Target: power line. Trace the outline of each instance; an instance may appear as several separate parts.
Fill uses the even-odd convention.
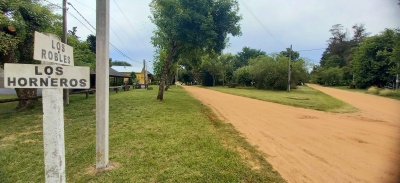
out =
[[[130,37],[130,39],[134,40],[130,35],[130,34],[126,32],[126,30],[122,28],[123,27],[116,22],[119,22],[114,19],[112,18],[114,17],[110,16],[111,20],[113,20],[113,24],[114,22],[120,29],[121,30],[125,33],[124,34]],[[112,32],[122,44],[124,44],[125,48],[126,46],[116,33],[115,32],[111,27],[110,29]],[[73,1],[75,1],[82,5],[87,7],[92,10],[96,12],[96,10],[85,4],[76,0]],[[138,42],[134,41],[135,44],[140,47],[137,43]]]
[[[266,27],[255,15],[250,9],[244,1],[244,0],[241,1],[241,2],[252,16],[263,28],[272,38],[282,46],[286,48],[287,47],[283,45],[285,44],[281,44],[283,43],[279,41]]]
[[[138,37],[142,44],[146,47],[146,43],[145,45],[144,42],[137,31],[134,29],[134,27],[129,20],[125,14],[123,12],[125,11],[122,11],[122,10],[119,6],[115,0],[113,0],[113,1],[117,7],[120,11],[121,15],[122,14],[129,24],[137,37]]]
[[[96,30],[94,26],[79,12],[70,2],[66,3],[71,6],[85,21],[95,30]]]
[[[109,44],[110,44],[112,48],[122,55],[124,57],[134,62],[140,62],[138,61],[137,61],[131,58],[124,53],[115,46],[110,42]],[[87,23],[88,24],[95,30],[97,29],[81,14],[69,1],[68,4],[69,5],[84,19]],[[94,32],[89,29],[92,33]],[[118,35],[117,38],[118,39],[119,39]],[[85,27],[87,28],[86,25]]]
[[[315,48],[317,49],[312,49],[302,50],[296,51],[299,52],[312,51],[320,50],[327,49],[325,48]]]
[[[84,6],[88,7],[88,8],[93,10],[96,11],[96,9],[94,9],[91,7],[83,3],[78,1],[79,0],[73,0],[76,2]]]

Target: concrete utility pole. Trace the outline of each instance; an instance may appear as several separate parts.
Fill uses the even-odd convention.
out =
[[[62,26],[63,35],[61,41],[66,44],[67,44],[67,10],[66,3],[67,5],[67,0],[63,0],[63,28]],[[63,92],[63,97],[64,105],[68,105],[69,103],[69,89],[64,89]]]
[[[144,71],[144,79],[145,89],[149,88],[148,87],[148,82],[147,69],[147,65],[145,59],[143,59]]]
[[[109,0],[97,0],[96,7],[96,168],[104,168],[108,165],[109,159]]]
[[[291,85],[291,72],[292,68],[291,63],[292,46],[291,44],[290,49],[289,58],[289,62],[288,77],[288,89],[287,89],[289,93],[291,89],[290,83]]]

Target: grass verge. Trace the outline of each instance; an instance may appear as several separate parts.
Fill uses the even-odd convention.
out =
[[[239,88],[217,87],[207,87],[210,89],[226,93],[247,97],[267,101],[287,105],[304,108],[317,110],[329,112],[341,113],[345,113],[354,112],[358,110],[350,105],[342,101],[332,97],[324,93],[306,86],[300,86],[296,89],[294,89],[290,92],[284,91],[260,90],[253,88]]]
[[[171,88],[165,95],[165,100],[161,102],[156,101],[157,87],[153,86],[154,90],[137,90],[115,93],[110,93],[110,160],[115,167],[112,171],[98,172],[94,169],[95,159],[95,98],[93,94],[86,100],[84,95],[71,95],[70,105],[65,107],[65,135],[66,157],[66,173],[68,182],[285,182],[280,176],[265,160],[262,154],[253,147],[229,124],[223,123],[217,119],[211,110],[193,98],[183,88]],[[42,132],[42,112],[40,107],[32,110],[17,113],[11,110],[7,110],[0,114],[0,182],[44,182],[44,162]],[[3,103],[0,108],[5,107]]]
[[[349,89],[348,86],[332,86],[330,87],[335,88],[349,91],[358,92],[369,94],[376,95],[388,98],[397,99],[395,100],[400,100],[400,90],[395,90],[397,91],[390,89],[383,89],[375,87],[371,87],[367,89]]]

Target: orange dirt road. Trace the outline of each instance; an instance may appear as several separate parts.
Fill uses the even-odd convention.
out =
[[[184,88],[194,96],[212,109],[223,120],[234,125],[236,129],[261,151],[265,153],[265,157],[287,182],[311,182],[316,183],[337,182],[363,182],[380,183],[399,182],[400,174],[400,101],[366,94],[323,87],[315,85],[308,85],[346,102],[358,108],[359,112],[347,114],[336,114],[288,106],[247,98],[196,87],[185,86]]]

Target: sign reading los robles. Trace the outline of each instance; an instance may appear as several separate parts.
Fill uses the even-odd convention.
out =
[[[73,47],[63,43],[59,40],[53,38],[44,34],[37,32],[35,32],[34,47],[34,54],[33,59],[43,61],[51,62],[60,64],[65,65],[69,65],[74,66]]]
[[[7,88],[43,88],[42,94],[43,116],[43,135],[45,167],[45,177],[46,183],[55,182],[66,183],[65,167],[64,123],[63,88],[78,89],[90,88],[90,67],[74,67],[73,48],[63,43],[56,38],[48,36],[35,31],[34,54],[34,59],[42,61],[42,65],[28,64],[12,64],[10,63],[4,64],[4,86]]]
[[[89,67],[77,67],[54,65],[45,65],[23,64],[4,64],[4,84],[5,88],[69,88],[73,89],[84,88],[90,88],[90,78],[89,80],[90,72]]]

